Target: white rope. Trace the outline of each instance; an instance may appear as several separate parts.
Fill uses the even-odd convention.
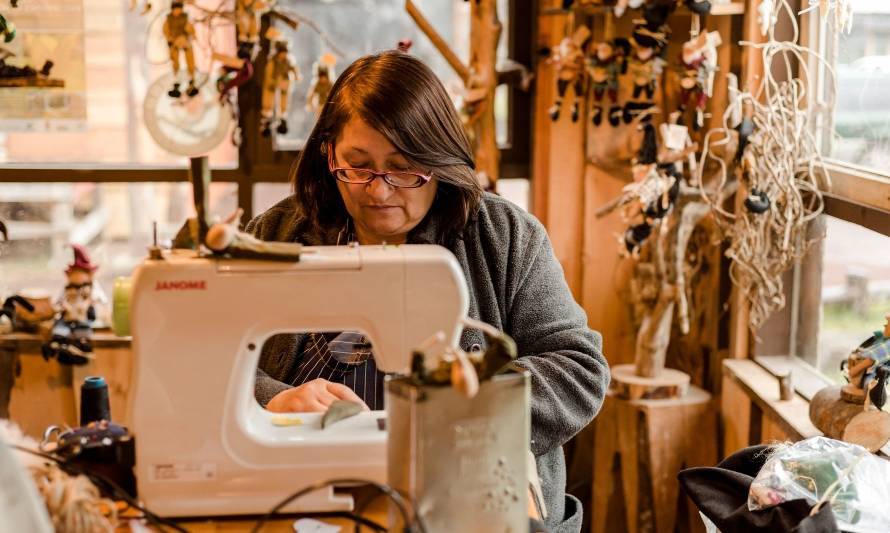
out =
[[[755,128],[736,171],[741,182],[738,193],[745,194],[754,189],[766,193],[771,203],[769,210],[758,215],[741,206],[735,215],[722,208],[725,186],[730,180],[727,166],[722,159],[712,153],[715,147],[732,147],[733,138],[729,124],[735,106],[729,106],[723,116],[722,127],[710,131],[705,135],[698,173],[700,183],[707,162],[717,163],[718,185],[710,191],[701,188],[701,197],[714,210],[716,222],[730,242],[726,255],[731,261],[730,278],[746,297],[750,305],[750,328],[757,330],[769,316],[785,305],[781,276],[799,259],[804,256],[812,243],[807,237],[808,224],[824,210],[821,190],[829,187],[816,136],[816,116],[807,108],[808,84],[821,81],[811,76],[807,61],[814,60],[823,65],[830,76],[829,103],[817,102],[816,109],[833,109],[836,92],[834,71],[821,55],[797,43],[800,34],[796,14],[786,0],[777,0],[773,6],[772,20],[787,16],[793,33],[791,41],[778,41],[775,35],[775,23],[769,27],[767,41],[763,43],[740,42],[744,46],[760,50],[763,62],[763,78],[754,92],[740,92],[735,96],[745,113],[753,122]],[[801,71],[797,78],[791,69],[794,63]],[[777,79],[775,71],[783,71],[784,79]]]
[[[47,463],[30,469],[39,492],[44,500],[55,530],[60,533],[83,533],[114,532],[117,526],[117,511],[113,501],[102,497],[93,483],[83,475],[71,476],[64,472],[55,463]]]

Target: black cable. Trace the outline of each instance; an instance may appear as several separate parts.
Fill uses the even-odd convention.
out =
[[[406,531],[413,531],[412,522],[409,517],[405,500],[400,493],[387,485],[360,479],[332,479],[305,487],[295,492],[284,499],[258,520],[251,533],[259,533],[265,523],[277,514],[284,507],[309,493],[334,485],[364,485],[373,487],[385,495],[396,504],[402,517],[403,523]],[[425,532],[425,528],[416,510],[412,507],[413,515],[419,531]]]
[[[142,506],[123,489],[113,481],[104,476],[87,470],[62,458],[47,453],[41,452],[11,443],[10,447],[57,463],[67,473],[81,474],[86,476],[94,483],[109,488],[113,498],[123,500],[131,507],[140,511],[149,522],[159,527],[163,532],[163,525],[182,533],[188,533],[186,530],[173,521],[159,516]]]
[[[335,513],[330,513],[329,516],[344,518],[348,519],[355,523],[355,527],[358,528],[363,525],[370,528],[375,531],[385,533],[387,532],[387,527],[380,525],[380,524],[353,512],[337,512]]]

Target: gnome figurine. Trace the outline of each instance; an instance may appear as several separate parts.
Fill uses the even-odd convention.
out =
[[[74,260],[67,268],[65,272],[67,280],[63,294],[55,301],[56,315],[49,341],[42,346],[43,359],[57,358],[60,363],[79,365],[85,364],[93,357],[91,338],[95,321],[102,307],[107,305],[107,300],[101,290],[94,281],[94,274],[98,267],[92,263],[85,248],[79,245],[72,245],[74,253]]]

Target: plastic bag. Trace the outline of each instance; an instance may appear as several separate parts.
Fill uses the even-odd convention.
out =
[[[829,501],[839,528],[846,531],[866,533],[890,531],[890,462],[875,456],[862,447],[823,437],[815,437],[796,443],[777,447],[751,484],[748,500],[748,508],[752,511],[764,509],[785,501],[803,498],[813,505],[824,499]]]

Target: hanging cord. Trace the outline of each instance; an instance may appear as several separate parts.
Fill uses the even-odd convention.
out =
[[[110,479],[52,454],[37,451],[24,446],[11,444],[11,448],[48,460],[57,465],[63,471],[69,474],[85,476],[97,487],[109,494],[115,499],[123,501],[133,508],[141,512],[146,520],[162,532],[169,528],[180,533],[188,533],[186,530],[171,520],[160,517],[141,505],[122,488]]]
[[[766,42],[761,43],[743,42],[739,44],[760,50],[763,62],[763,78],[755,91],[737,93],[737,106],[729,106],[722,117],[722,126],[706,133],[697,174],[700,183],[707,162],[717,163],[717,186],[712,188],[700,188],[701,197],[712,209],[718,226],[731,243],[725,254],[731,261],[729,272],[731,280],[743,293],[750,305],[749,327],[755,332],[771,314],[785,305],[781,275],[805,255],[813,242],[807,238],[808,224],[823,212],[824,204],[821,190],[831,187],[817,141],[816,116],[808,107],[808,84],[817,82],[810,71],[808,60],[815,60],[830,74],[828,103],[817,102],[816,109],[833,109],[836,92],[836,81],[833,69],[821,55],[797,43],[800,34],[796,14],[786,0],[778,0],[773,8],[772,21],[784,15],[789,19],[792,35],[790,42],[776,40],[775,25],[770,26]],[[729,121],[739,105],[754,124],[754,131],[735,170],[740,181],[739,194],[765,193],[771,203],[765,212],[755,213],[743,207],[733,214],[722,208],[730,170],[723,159],[714,154],[714,148],[729,149],[733,143]],[[796,62],[802,74],[795,78],[792,66]],[[780,81],[774,74],[774,70],[782,70],[785,78]]]

